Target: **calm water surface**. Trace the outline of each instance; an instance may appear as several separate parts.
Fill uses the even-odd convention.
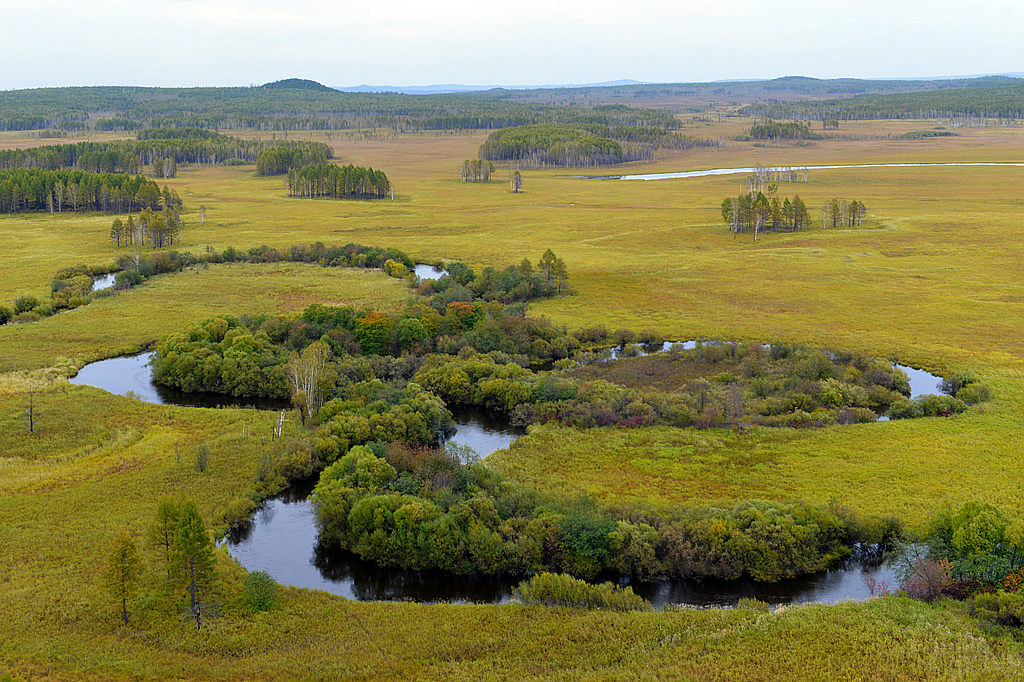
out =
[[[111,274],[102,275],[95,277],[91,291],[96,291],[112,287],[115,283],[116,275],[118,273],[109,273]]]
[[[414,271],[416,276],[421,280],[436,280],[438,279],[447,273],[446,269],[428,264],[416,264]]]
[[[265,570],[281,584],[322,590],[360,601],[398,600],[503,603],[510,601],[517,579],[488,576],[459,576],[436,571],[417,571],[381,568],[344,551],[319,547],[312,505],[306,497],[312,489],[312,482],[307,482],[266,503],[245,528],[230,534],[223,543],[231,555],[249,571]],[[758,583],[750,580],[666,581],[632,584],[634,591],[648,599],[657,607],[678,603],[706,606],[733,606],[742,598],[755,598],[774,604],[814,601],[826,603],[866,599],[871,595],[863,579],[868,575],[894,589],[899,581],[892,567],[851,565],[843,568],[803,578],[772,583]]]
[[[606,176],[595,176],[590,179],[613,180],[642,180],[646,181],[754,173],[758,168],[752,167],[738,167],[734,168],[719,168],[700,170],[643,174],[630,174]],[[939,167],[1024,167],[1024,162],[953,162],[949,163],[905,163],[871,164],[826,165],[812,166],[792,166],[797,168],[809,170],[831,170],[864,168]]]
[[[187,393],[155,384],[153,380],[151,362],[155,352],[150,351],[135,355],[118,357],[87,364],[69,382],[73,384],[93,386],[117,395],[132,395],[145,402],[193,407],[234,407],[276,410],[292,408],[289,401],[257,398],[242,398],[212,393]]]

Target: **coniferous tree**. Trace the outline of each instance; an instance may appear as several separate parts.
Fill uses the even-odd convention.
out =
[[[549,247],[544,253],[538,263],[538,270],[544,274],[547,282],[552,283],[555,277],[558,258]]]
[[[214,560],[212,543],[206,527],[193,502],[187,501],[182,505],[178,521],[171,555],[172,561],[172,576],[177,585],[184,589],[188,604],[187,609],[189,616],[196,621],[197,630],[201,629],[202,622],[213,614],[213,597]]]
[[[115,241],[116,246],[120,247],[122,239],[124,238],[124,232],[125,230],[124,225],[120,218],[115,218],[111,226],[110,237],[112,241]]]
[[[123,622],[127,625],[129,617],[127,603],[137,588],[139,576],[141,572],[141,564],[134,539],[126,532],[122,530],[119,534],[108,560],[108,564],[104,576],[104,584],[110,592],[120,603]]]
[[[149,529],[149,540],[162,556],[166,565],[168,578],[172,577],[172,551],[182,510],[182,503],[177,499],[170,497],[164,497],[159,501],[154,519]]]

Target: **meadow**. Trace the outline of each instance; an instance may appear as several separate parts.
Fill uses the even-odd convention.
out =
[[[473,266],[503,266],[552,249],[567,262],[575,295],[534,302],[529,310],[571,327],[654,329],[674,339],[710,338],[808,343],[893,359],[941,374],[967,370],[993,389],[993,400],[960,416],[802,430],[571,429],[546,424],[489,460],[511,477],[569,496],[584,491],[609,504],[640,502],[663,507],[748,499],[835,501],[857,511],[895,513],[915,528],[941,503],[983,499],[1020,514],[1019,472],[1024,456],[1019,406],[1024,398],[1024,249],[1019,240],[1023,168],[888,168],[812,171],[808,183],[782,183],[780,195],[800,194],[813,213],[831,197],[860,199],[869,209],[863,227],[734,238],[718,214],[721,200],[740,191],[741,175],[649,182],[583,179],[572,168],[525,171],[523,194],[509,193],[505,168],[490,183],[464,184],[457,177],[460,162],[473,157],[486,134],[288,134],[328,142],[341,162],[383,168],[395,184],[395,200],[367,202],[287,199],[282,178],[257,177],[251,167],[184,167],[167,183],[185,199],[182,250],[347,242],[398,247],[422,262],[462,259]],[[290,264],[233,265],[161,275],[138,287],[38,322],[0,327],[0,583],[9,615],[0,626],[0,672],[28,678],[251,678],[263,676],[621,678],[761,679],[785,674],[806,679],[1015,679],[1022,675],[1015,645],[985,637],[959,604],[929,605],[896,596],[837,607],[807,606],[769,614],[746,610],[615,614],[517,606],[365,604],[288,588],[278,610],[253,617],[229,612],[202,638],[179,623],[121,629],[99,585],[95,565],[119,527],[142,534],[162,493],[187,492],[218,531],[227,506],[253,479],[272,417],[262,413],[149,405],[66,383],[64,378],[89,361],[139,349],[165,334],[219,313],[296,312],[313,301],[387,310],[399,307],[411,293],[403,283],[377,272]],[[934,127],[938,121],[844,123],[846,139],[763,146],[730,141],[721,149],[678,152],[618,170],[648,172],[731,166],[930,161],[1022,161],[1024,128],[962,128],[957,137],[896,141],[889,136]],[[73,264],[109,265],[123,252],[108,240],[110,215],[0,215],[0,303],[26,293],[45,297],[54,271]],[[722,123],[687,122],[683,132],[723,138],[737,136],[748,121],[725,117]],[[202,442],[212,449],[210,469],[199,474],[189,453]],[[28,393],[39,409],[39,433],[25,433]],[[2,133],[0,147],[40,143],[23,135]],[[223,554],[218,560],[226,577],[241,571]],[[241,438],[241,421],[255,424],[251,438]]]

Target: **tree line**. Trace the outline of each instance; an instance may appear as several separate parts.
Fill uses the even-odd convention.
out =
[[[140,175],[105,173],[71,170],[45,170],[32,168],[0,170],[0,213],[14,213],[26,211],[47,211],[52,212],[77,211],[98,211],[112,213],[126,213],[148,208],[156,210],[160,208],[163,196],[158,185],[152,180]]]
[[[757,140],[791,140],[820,139],[821,135],[812,132],[808,124],[801,121],[777,122],[772,119],[752,125],[748,132],[751,138]]]
[[[537,492],[511,481],[456,448],[438,450],[377,442],[355,446],[323,470],[312,498],[322,545],[339,546],[377,564],[418,570],[433,569],[459,574],[477,573],[526,575],[553,570],[588,580],[604,574],[651,580],[671,577],[735,579],[744,576],[768,582],[825,570],[838,558],[850,555],[856,542],[865,547],[891,547],[903,531],[895,519],[860,518],[847,513],[810,505],[744,502],[720,509],[700,508],[663,515],[635,507],[611,512],[585,497],[563,502],[542,498]]]
[[[284,174],[291,170],[314,164],[323,164],[333,156],[332,150],[327,144],[315,142],[282,142],[263,149],[256,158],[257,175],[277,175]]]
[[[1017,82],[986,87],[967,87],[918,92],[882,94],[863,94],[851,98],[750,104],[739,111],[746,115],[824,121],[921,118],[991,118],[1015,120],[1024,118],[1024,84]]]
[[[130,213],[123,222],[120,217],[114,219],[110,232],[110,239],[118,246],[142,246],[148,242],[153,249],[171,248],[178,240],[183,223],[177,210],[172,204],[165,204],[162,211],[155,212],[148,208],[141,212],[136,220]]]
[[[652,159],[656,150],[662,148],[681,149],[718,145],[715,141],[690,138],[662,128],[615,126],[600,124],[544,124],[512,127],[492,132],[480,148],[480,159],[512,161],[523,167],[564,166],[591,166]]]
[[[280,130],[338,130],[362,128],[387,128],[395,130],[435,130],[490,129],[537,123],[601,123],[630,126],[639,124],[678,129],[680,123],[668,112],[620,105],[585,107],[569,107],[515,100],[506,92],[458,94],[408,95],[393,93],[352,93],[326,89],[275,87],[152,88],[148,87],[92,87],[88,88],[54,88],[0,92],[0,130],[53,128],[68,130],[85,129],[132,131],[150,128],[195,127],[212,130],[237,129]]]
[[[289,170],[287,177],[287,194],[291,197],[313,198],[324,197],[354,199],[378,199],[386,197],[391,190],[391,184],[383,171],[351,165],[341,166],[330,164],[315,164],[296,169]]]
[[[83,142],[41,146],[32,148],[0,150],[0,169],[44,169],[48,170],[73,169],[94,172],[121,173],[138,173],[151,166],[156,177],[174,177],[167,173],[173,163],[214,164],[232,160],[256,162],[262,150],[273,148],[281,150],[300,150],[311,158],[330,158],[330,148],[324,143],[297,141],[274,142],[243,139],[194,128],[141,131],[137,140],[116,140],[100,142]]]

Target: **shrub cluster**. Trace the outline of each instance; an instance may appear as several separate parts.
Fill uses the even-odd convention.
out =
[[[770,581],[823,570],[851,554],[853,544],[887,548],[902,534],[896,519],[858,519],[840,509],[752,501],[727,508],[693,509],[667,517],[637,509],[616,513],[601,509],[586,497],[568,502],[541,498],[535,491],[520,487],[455,448],[435,449],[373,443],[352,448],[323,471],[313,497],[321,543],[339,546],[377,564],[414,569],[436,568],[457,573],[494,573],[527,574],[550,570],[588,579],[607,573],[650,579],[669,576],[735,578],[745,576]]]

